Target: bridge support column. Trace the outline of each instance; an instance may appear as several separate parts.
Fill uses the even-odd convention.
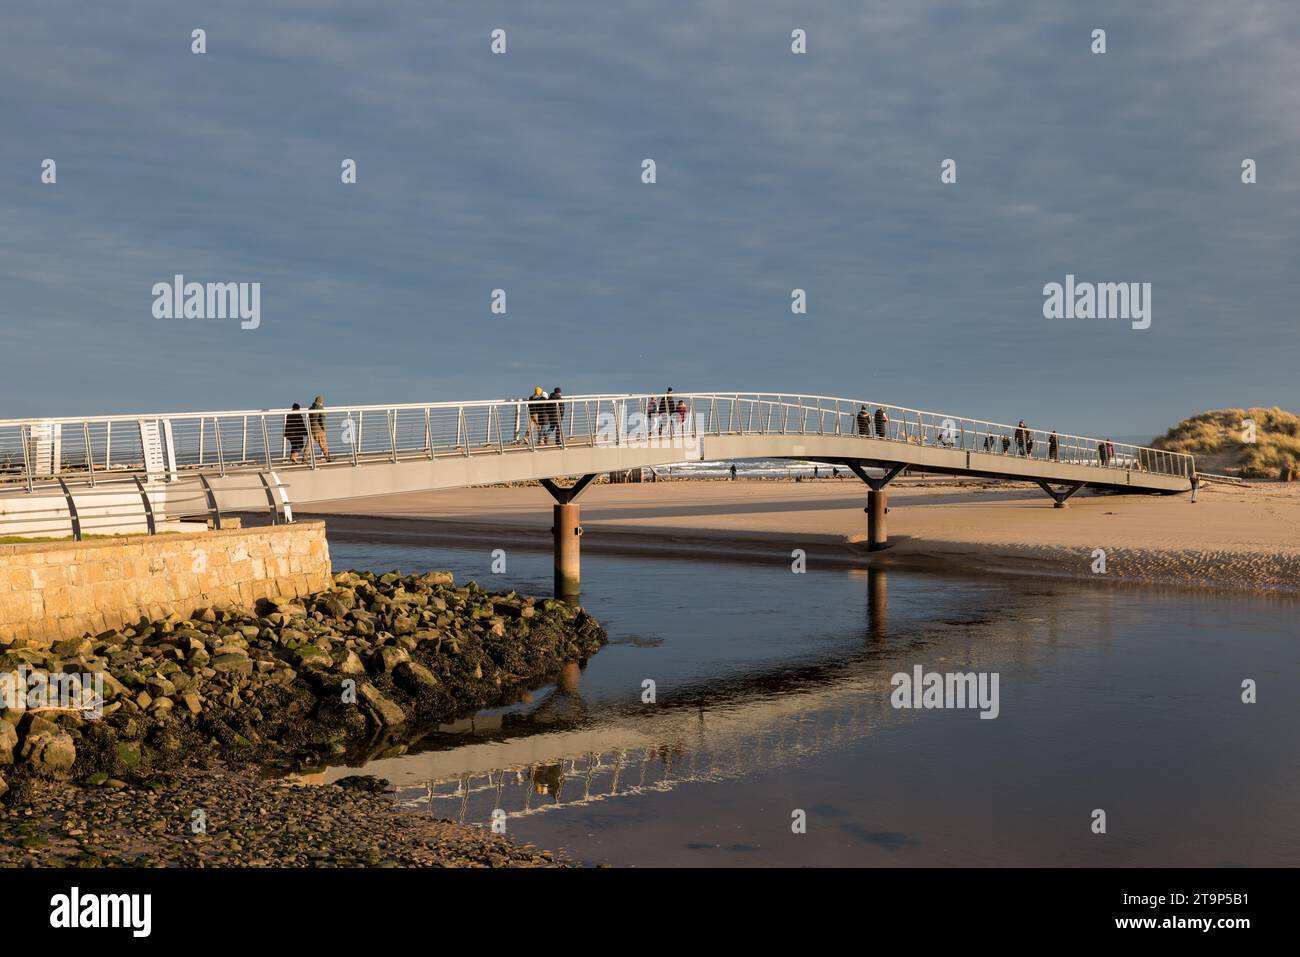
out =
[[[904,468],[903,464],[892,465],[880,479],[868,477],[861,463],[850,461],[845,463],[869,488],[867,509],[867,529],[868,549],[872,551],[888,548],[886,516],[888,512],[886,487]]]
[[[553,507],[554,569],[554,583],[555,597],[566,602],[576,602],[580,593],[580,541],[583,531],[580,522],[580,505],[573,502],[597,475],[589,474],[581,477],[573,486],[566,488],[556,485],[552,479],[542,479],[541,483],[557,502]]]
[[[867,522],[868,550],[880,550],[887,547],[887,509],[888,494],[885,489],[868,491]]]
[[[556,597],[566,601],[576,600],[580,592],[580,538],[583,530],[580,524],[580,504],[557,504],[553,506],[554,518],[553,532],[554,538],[554,585]]]
[[[1046,482],[1042,480],[1036,480],[1037,484],[1053,499],[1055,508],[1062,508],[1066,507],[1066,501],[1075,493],[1083,487],[1084,483],[1076,483],[1063,490],[1058,490],[1054,489]]]

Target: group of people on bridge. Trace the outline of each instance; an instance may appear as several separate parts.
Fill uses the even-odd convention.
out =
[[[514,445],[536,444],[564,446],[565,398],[557,385],[548,395],[541,386],[515,404]],[[285,418],[283,434],[289,449],[289,462],[297,464],[304,455],[318,449],[325,462],[331,462],[323,397],[318,394],[305,412],[296,401]],[[685,431],[688,408],[686,401],[675,397],[670,386],[662,396],[652,396],[647,401],[645,414],[649,433],[662,435]],[[982,439],[981,448],[984,453],[1010,455],[1013,442],[1018,456],[1033,457],[1035,445],[1033,432],[1022,418],[1010,434],[987,431]],[[873,414],[864,403],[855,415],[855,432],[865,437],[909,442],[904,426],[891,436],[889,417],[884,407],[877,407]],[[1104,468],[1115,460],[1114,444],[1108,439],[1097,444],[1097,459]],[[957,447],[958,439],[950,427],[938,430],[934,440],[938,446]],[[1060,443],[1054,429],[1047,437],[1047,459],[1060,462]],[[923,427],[918,438],[924,444],[926,431]]]
[[[557,386],[548,395],[542,387],[535,387],[533,393],[523,399],[516,405],[514,434],[514,445],[535,444],[548,445],[552,440],[560,447],[564,447],[564,433],[565,405],[561,387]]]
[[[1010,433],[986,432],[981,443],[981,450],[985,453],[1011,455],[1013,443],[1018,456],[1033,457],[1035,445],[1034,433],[1022,418]],[[907,441],[907,436],[900,430],[899,434],[891,436],[889,418],[884,408],[878,407],[873,414],[864,403],[856,413],[855,420],[857,433],[867,437]],[[1115,459],[1114,444],[1108,439],[1097,444],[1097,459],[1103,467],[1109,466]],[[1053,462],[1060,462],[1060,441],[1057,433],[1054,429],[1047,435],[1047,459]],[[957,447],[958,439],[951,431],[940,428],[935,438],[935,444],[946,447]],[[919,440],[925,441],[924,429]]]
[[[283,433],[284,439],[289,447],[289,461],[295,464],[299,462],[307,443],[309,435],[326,462],[331,462],[326,431],[326,420],[322,395],[317,395],[304,416],[298,402],[293,403],[291,412],[285,418]]]
[[[681,399],[674,399],[672,386],[668,388],[662,397],[652,397],[647,402],[647,420],[650,433],[662,435],[666,432],[670,434],[684,430],[688,410],[686,402]]]

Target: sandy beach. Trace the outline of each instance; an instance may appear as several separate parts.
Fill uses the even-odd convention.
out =
[[[669,552],[697,557],[789,561],[790,550],[803,547],[812,561],[978,573],[1001,573],[1280,593],[1300,591],[1300,484],[1204,485],[1193,504],[1187,496],[1077,495],[1061,510],[1036,487],[993,483],[901,479],[890,486],[889,549],[871,554],[865,550],[865,487],[853,479],[814,481],[686,481],[592,486],[581,497],[584,552]],[[541,487],[494,487],[357,499],[312,506],[309,516],[325,518],[333,535],[412,542],[489,543],[497,546],[549,547],[551,499]],[[1094,571],[1097,549],[1105,550],[1105,573]]]

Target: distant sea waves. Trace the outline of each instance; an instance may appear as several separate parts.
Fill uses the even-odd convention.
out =
[[[793,478],[797,476],[812,476],[818,468],[822,477],[832,476],[833,465],[812,461],[796,461],[757,459],[736,462],[737,476],[745,478]],[[716,478],[729,476],[732,463],[728,461],[694,462],[668,467],[656,467],[655,471],[661,475],[679,478]],[[841,465],[840,472],[849,478],[853,475]]]

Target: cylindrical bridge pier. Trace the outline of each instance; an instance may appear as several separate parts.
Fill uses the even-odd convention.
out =
[[[580,593],[580,540],[582,533],[580,522],[580,507],[575,500],[595,478],[595,474],[584,474],[574,485],[567,488],[557,485],[553,479],[543,479],[539,482],[551,495],[556,503],[553,507],[554,571],[555,598],[569,602],[576,602]]]
[[[868,491],[867,526],[868,548],[872,551],[885,549],[888,545],[887,524],[886,516],[888,511],[888,492],[884,488]]]
[[[580,540],[582,533],[580,522],[580,504],[555,504],[553,508],[554,518],[553,530],[554,540],[554,585],[556,597],[566,601],[576,600],[580,593]]]
[[[867,544],[870,551],[882,550],[888,547],[887,525],[888,499],[887,486],[904,468],[903,463],[895,463],[885,468],[884,476],[877,478],[867,476],[862,462],[846,461],[845,465],[868,486],[868,505],[864,510],[867,514]]]

